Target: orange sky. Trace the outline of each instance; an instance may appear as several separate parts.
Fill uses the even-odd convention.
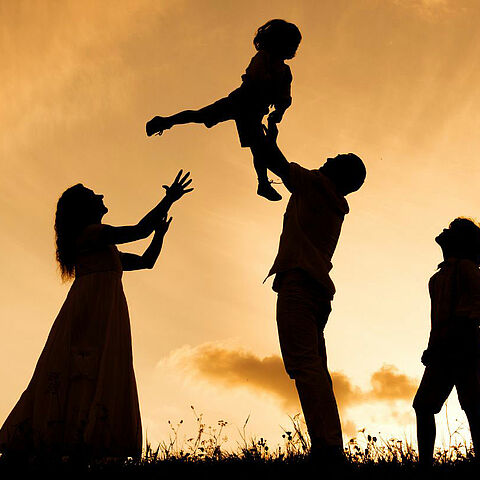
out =
[[[284,18],[298,24],[304,37],[296,58],[289,62],[294,76],[293,103],[280,126],[279,144],[289,160],[315,169],[331,154],[353,151],[365,159],[369,173],[364,189],[348,198],[352,211],[346,218],[332,273],[338,291],[326,332],[330,368],[336,373],[338,394],[349,435],[359,428],[399,435],[413,432],[412,392],[422,372],[419,357],[428,337],[429,317],[427,283],[441,257],[433,237],[456,215],[478,216],[480,71],[479,4],[474,0],[354,0],[235,2],[196,0],[145,1],[38,1],[4,0],[0,2],[0,120],[0,208],[3,228],[0,233],[0,328],[3,333],[0,354],[0,420],[4,419],[28,382],[49,330],[69,287],[61,284],[54,260],[53,219],[56,200],[65,188],[80,181],[103,194],[110,211],[104,221],[115,225],[135,223],[162,195],[161,185],[171,180],[179,168],[192,170],[196,191],[172,209],[174,220],[155,270],[124,274],[124,284],[131,315],[136,371],[145,430],[153,443],[168,436],[168,422],[190,417],[189,406],[194,405],[212,425],[221,418],[241,427],[250,413],[250,431],[276,443],[296,406],[281,367],[274,319],[275,295],[262,281],[275,256],[287,194],[279,205],[267,202],[255,195],[255,178],[248,150],[240,148],[232,121],[209,130],[197,125],[179,127],[158,138],[146,139],[143,124],[152,116],[205,105],[234,89],[254,52],[252,40],[256,28],[270,18]],[[452,398],[451,420],[462,419]],[[394,396],[385,385],[399,385]],[[145,243],[126,248],[140,252]],[[234,426],[226,434],[236,438]]]

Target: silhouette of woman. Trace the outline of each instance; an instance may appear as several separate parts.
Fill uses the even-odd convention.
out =
[[[166,218],[172,204],[194,188],[187,188],[192,181],[180,171],[171,186],[163,185],[167,192],[161,202],[134,226],[114,227],[100,223],[107,210],[102,197],[80,184],[67,189],[58,200],[55,222],[57,257],[63,279],[75,278],[65,301],[53,325],[29,385],[8,417],[0,431],[0,451],[8,456],[27,452],[35,455],[113,457],[137,456],[141,454],[142,440],[141,422],[133,363],[129,315],[121,279],[123,270],[136,270],[153,267],[161,250],[164,237],[172,220]],[[134,241],[148,237],[155,230],[155,235],[143,255],[120,253],[115,245]]]

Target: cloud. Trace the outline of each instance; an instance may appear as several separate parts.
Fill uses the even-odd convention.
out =
[[[410,425],[415,422],[415,417],[413,413],[413,410],[405,411],[399,411],[393,410],[390,414],[390,416],[394,419],[401,425]]]
[[[371,381],[372,389],[366,395],[368,401],[388,401],[403,400],[408,401],[413,398],[413,396],[418,386],[417,380],[411,378],[404,374],[398,372],[395,366],[389,365],[385,365],[371,375]]]
[[[284,370],[282,359],[276,355],[261,358],[247,351],[230,349],[210,343],[206,343],[194,348],[184,347],[176,352],[173,357],[175,363],[191,374],[200,375],[200,377],[212,383],[226,387],[243,387],[272,395],[280,401],[283,407],[289,410],[295,410],[299,409],[298,399],[293,382],[289,378]]]
[[[169,365],[179,367],[190,376],[203,379],[218,386],[229,388],[246,388],[256,393],[261,393],[272,396],[278,400],[283,408],[289,411],[299,411],[300,407],[294,383],[286,374],[281,357],[277,355],[273,355],[262,358],[248,351],[240,349],[228,348],[223,345],[212,343],[207,343],[194,347],[185,346],[170,355],[168,361]],[[371,388],[363,390],[354,384],[348,376],[341,372],[331,372],[336,397],[342,417],[346,416],[349,408],[368,403],[381,402],[388,404],[399,401],[411,401],[418,385],[418,381],[402,373],[393,365],[385,365],[371,375]],[[354,429],[352,423],[350,430]],[[350,423],[346,419],[345,424]]]

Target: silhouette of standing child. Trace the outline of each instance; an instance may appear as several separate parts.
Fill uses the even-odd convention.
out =
[[[146,131],[148,136],[155,134],[161,135],[166,130],[177,124],[202,123],[209,128],[221,122],[235,120],[241,146],[251,148],[254,166],[258,180],[257,194],[275,202],[282,198],[269,181],[265,165],[256,153],[256,145],[263,136],[262,120],[269,112],[269,107],[273,105],[274,109],[268,116],[269,122],[280,123],[285,111],[291,104],[291,88],[292,76],[289,66],[284,62],[294,57],[302,37],[296,25],[279,19],[269,21],[258,29],[253,42],[257,51],[242,77],[242,85],[226,97],[198,110],[186,110],[168,117],[156,116],[146,124]]]
[[[172,204],[193,188],[187,188],[191,181],[180,171],[173,183],[165,188],[165,197],[136,225],[116,227],[103,224],[101,220],[108,210],[103,203],[103,195],[97,194],[79,183],[64,192],[58,201],[55,222],[57,257],[63,279],[74,279],[66,299],[52,327],[29,384],[0,430],[0,451],[8,456],[24,459],[29,455],[54,457],[124,457],[141,455],[142,445],[142,430],[133,362],[129,314],[121,280],[123,271],[152,268],[160,253],[171,219],[167,220],[167,213]],[[118,252],[116,245],[131,242],[148,237],[155,230],[153,239],[143,255]]]
[[[429,281],[429,291],[431,299],[431,328],[428,346],[422,356],[422,362],[426,367],[413,403],[417,418],[417,433],[420,464],[426,467],[432,466],[436,431],[434,414],[438,413],[455,385],[460,404],[467,415],[476,456],[480,454],[480,272],[480,228],[471,220],[464,218],[457,218],[434,239],[442,249],[444,260]]]

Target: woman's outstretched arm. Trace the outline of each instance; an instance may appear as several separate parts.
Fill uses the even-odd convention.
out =
[[[165,215],[155,229],[155,234],[149,246],[145,251],[143,255],[139,255],[121,252],[121,257],[122,267],[124,271],[128,271],[146,269],[151,269],[155,265],[162,248],[164,237],[169,227],[172,220],[172,216],[167,220]]]
[[[106,225],[102,232],[102,241],[108,244],[122,244],[146,238],[150,235],[159,223],[161,219],[165,217],[173,203],[178,200],[187,193],[192,191],[194,188],[187,188],[193,180],[188,178],[191,172],[188,172],[182,176],[183,172],[181,169],[171,185],[162,185],[166,191],[165,196],[160,202],[135,225],[129,226],[114,227]]]

